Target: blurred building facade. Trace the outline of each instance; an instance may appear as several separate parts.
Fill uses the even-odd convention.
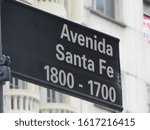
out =
[[[122,84],[123,104],[124,112],[150,112],[150,69],[147,68],[150,66],[150,60],[149,55],[150,51],[150,44],[144,42],[143,23],[143,15],[150,16],[150,1],[148,0],[95,0],[22,0],[22,2],[45,11],[73,21],[88,27],[105,33],[116,37],[120,39],[120,58],[121,70]],[[51,90],[19,80],[19,79],[12,78],[11,82],[6,83],[4,87],[4,112],[17,112],[54,113],[64,113],[87,112],[115,112],[115,111],[107,109],[101,106],[82,100]]]

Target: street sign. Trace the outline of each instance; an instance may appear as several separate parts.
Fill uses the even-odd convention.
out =
[[[113,37],[97,31],[88,28],[67,20],[45,12],[23,4],[14,1],[4,0],[2,4],[2,36],[3,50],[4,54],[9,55],[12,61],[11,69],[14,76],[27,81],[50,88],[54,89],[58,91],[84,99],[95,103],[100,104],[108,108],[113,109],[118,111],[122,111],[122,92],[120,75],[119,52],[119,39]]]

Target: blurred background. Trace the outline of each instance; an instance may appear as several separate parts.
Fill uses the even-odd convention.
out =
[[[100,31],[118,38],[120,39],[120,59],[122,84],[123,104],[123,112],[128,113],[146,113],[150,112],[150,46],[150,0],[17,0],[23,3],[34,7],[70,20],[93,29]],[[20,112],[31,113],[88,113],[117,112],[114,110],[110,110],[100,105],[92,103],[70,96],[45,88],[14,78],[12,78],[11,81],[6,83],[4,87],[4,113],[16,113]]]

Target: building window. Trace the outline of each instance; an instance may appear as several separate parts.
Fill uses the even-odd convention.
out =
[[[27,82],[23,81],[21,81],[21,85],[22,89],[27,89]]]
[[[19,79],[14,78],[14,85],[15,89],[19,89],[18,80]]]
[[[27,89],[27,82],[23,81],[13,77],[12,79],[11,77],[10,84],[10,89]]]
[[[56,103],[54,102],[60,103],[64,102],[64,97],[62,93],[57,92],[53,90],[47,89],[47,102],[50,103]]]
[[[55,99],[56,95],[55,97],[55,91],[53,90],[47,89],[47,102],[50,103],[56,102],[56,97]]]
[[[28,109],[30,112],[31,108],[31,98],[29,98],[28,103]]]
[[[10,89],[13,89],[13,78],[11,78],[10,83]]]
[[[92,7],[97,13],[98,11],[98,13],[110,18],[115,19],[119,19],[117,18],[118,16],[118,11],[119,13],[118,9],[119,5],[118,7],[119,1],[120,0],[92,0]]]
[[[10,89],[19,89],[19,83],[18,79],[15,78],[11,78],[10,83]]]
[[[20,98],[21,97],[17,96],[17,108],[19,111],[20,107]]]
[[[11,110],[15,109],[14,108],[14,98],[15,97],[11,96]]]
[[[23,100],[23,110],[27,109],[26,108],[26,97],[24,95]]]

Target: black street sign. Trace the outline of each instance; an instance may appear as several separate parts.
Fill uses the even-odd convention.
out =
[[[118,111],[122,111],[122,92],[120,74],[119,51],[119,39],[113,37],[97,31],[88,28],[56,16],[12,0],[4,0],[2,4],[2,33],[3,53],[11,57],[12,62],[11,69],[14,76],[27,81],[50,88],[54,89],[58,91],[84,99],[95,103],[100,104],[108,108],[113,109]]]

